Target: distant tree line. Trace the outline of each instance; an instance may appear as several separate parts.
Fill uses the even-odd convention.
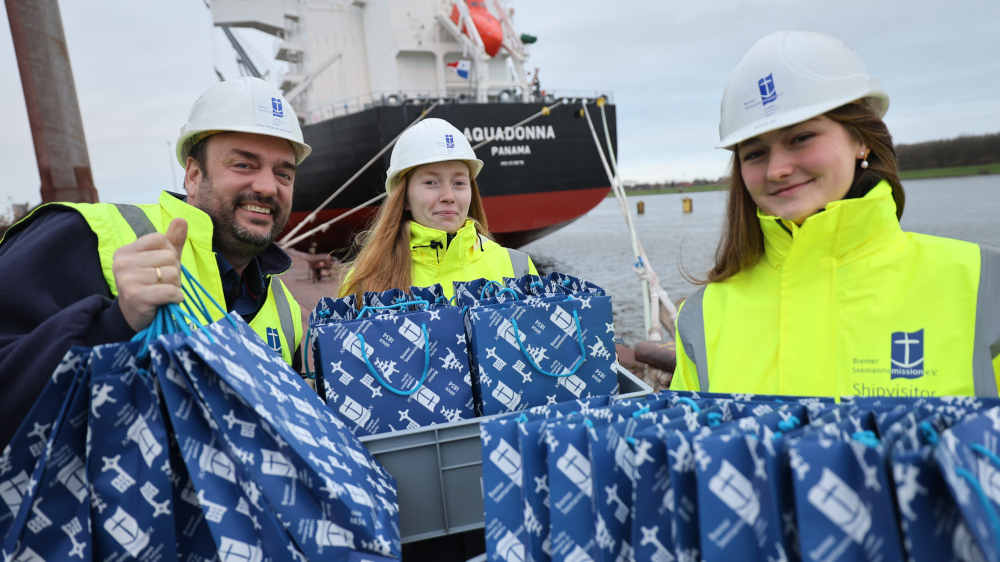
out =
[[[1000,163],[1000,133],[972,136],[962,136],[952,139],[938,140],[912,144],[900,144],[896,146],[899,168],[903,170],[915,170]]]

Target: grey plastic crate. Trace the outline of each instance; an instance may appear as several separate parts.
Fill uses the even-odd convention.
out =
[[[400,530],[402,542],[406,543],[480,528],[484,527],[482,481],[482,455],[479,424],[487,417],[362,437],[362,441],[375,457],[396,478],[400,513]],[[641,396],[652,392],[651,387],[620,366],[617,370],[620,394],[615,399]]]

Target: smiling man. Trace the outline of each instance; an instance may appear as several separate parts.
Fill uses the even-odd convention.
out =
[[[0,383],[6,391],[0,396],[0,409],[5,412],[0,427],[0,447],[7,443],[67,350],[74,345],[90,346],[127,340],[150,324],[159,306],[184,299],[180,284],[182,263],[218,301],[242,316],[259,335],[292,364],[303,333],[299,306],[277,275],[289,269],[292,260],[273,243],[290,216],[296,166],[309,155],[296,114],[273,85],[256,78],[244,78],[214,85],[196,101],[177,141],[177,159],[185,169],[185,195],[163,192],[157,204],[138,205],[50,203],[39,207],[8,231],[0,243],[0,281],[10,288],[0,300]]]

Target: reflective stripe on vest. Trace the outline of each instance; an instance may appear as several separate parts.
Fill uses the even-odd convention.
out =
[[[979,288],[976,312],[975,350],[973,358],[973,374],[975,394],[980,397],[998,397],[997,383],[993,363],[1000,355],[1000,291],[1000,253],[994,250],[981,247],[981,258]]]
[[[509,254],[513,272],[515,278],[520,278],[529,273],[530,269],[530,258],[527,253],[508,248],[507,250]]]
[[[700,392],[709,392],[709,383],[705,337],[703,307],[703,300],[706,287],[701,287],[698,291],[686,298],[680,313],[684,320],[678,319],[677,328],[687,357],[696,365]]]
[[[279,280],[272,277],[269,282],[285,341],[291,346],[295,346],[295,333],[290,304],[283,290],[283,283]],[[157,231],[147,216],[138,206],[127,204],[114,204],[138,238]]]

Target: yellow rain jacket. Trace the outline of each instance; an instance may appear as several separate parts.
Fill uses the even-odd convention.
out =
[[[411,256],[411,284],[420,287],[441,283],[445,296],[450,299],[454,293],[453,283],[483,278],[502,282],[504,277],[520,277],[529,273],[537,275],[537,271],[529,256],[522,252],[505,248],[476,232],[474,221],[469,218],[448,243],[447,232],[424,226],[415,221],[409,220]],[[340,287],[346,288],[350,271]]]
[[[185,218],[189,225],[187,238],[180,261],[200,282],[217,302],[224,306],[225,301],[220,274],[212,246],[213,225],[209,216],[199,209],[164,191],[158,204],[141,205],[87,204],[58,203],[72,208],[81,214],[97,237],[101,267],[112,296],[117,296],[117,288],[112,269],[113,257],[118,248],[135,241],[140,235],[155,231],[164,232],[173,218]],[[286,362],[291,363],[302,337],[302,327],[300,307],[287,287],[273,275],[267,275],[267,297],[261,308],[249,324],[257,334],[273,348],[279,349]],[[207,306],[214,319],[222,318],[222,312],[206,301]]]
[[[1000,375],[1000,253],[968,242],[905,232],[900,229],[890,186],[883,180],[863,198],[834,201],[800,225],[758,213],[766,248],[759,263],[722,282],[707,285],[686,300],[677,319],[677,366],[671,386],[673,390],[836,396],[894,396],[909,397],[955,395],[997,396],[997,380]]]

